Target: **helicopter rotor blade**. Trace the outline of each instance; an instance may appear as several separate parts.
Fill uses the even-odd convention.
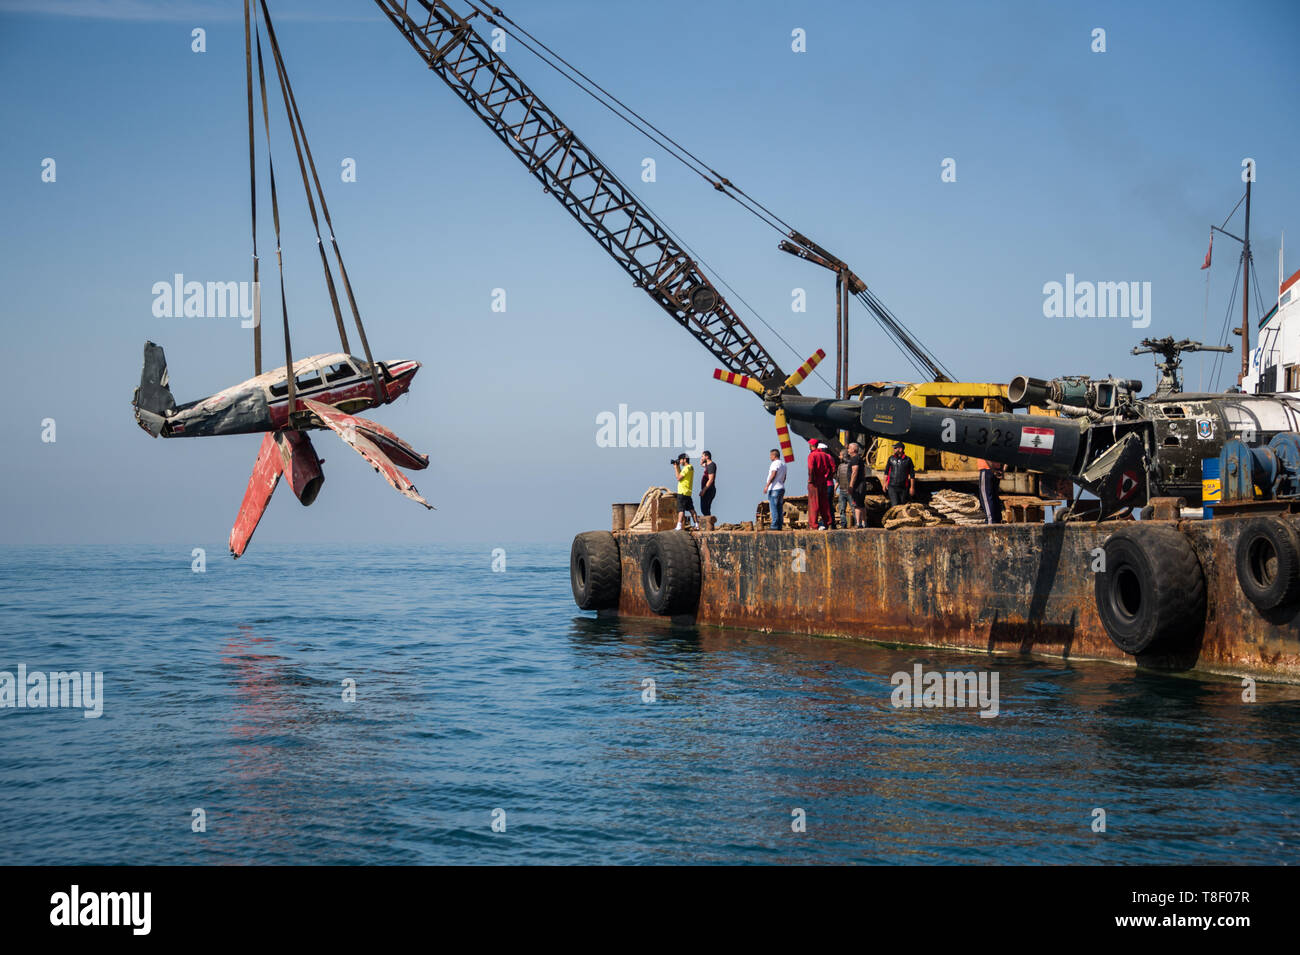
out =
[[[726,371],[722,369],[714,369],[713,378],[751,391],[762,396],[766,390],[758,380],[743,374]]]
[[[782,456],[786,463],[792,463],[795,459],[789,433],[786,415],[784,409],[778,408],[775,413],[775,421],[779,444]]]
[[[797,387],[815,368],[826,356],[824,349],[818,349],[816,353],[812,356],[790,375],[786,379],[784,384],[788,387]]]

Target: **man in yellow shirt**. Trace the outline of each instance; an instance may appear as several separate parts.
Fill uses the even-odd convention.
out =
[[[689,462],[689,457],[686,453],[682,453],[672,462],[677,479],[678,520],[676,527],[677,531],[683,529],[683,520],[689,513],[691,525],[696,529],[700,528],[693,504],[693,488],[694,468]]]

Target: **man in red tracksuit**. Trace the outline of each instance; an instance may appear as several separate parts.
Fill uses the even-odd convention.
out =
[[[813,441],[808,458],[808,480],[809,526],[824,530],[832,527],[832,504],[828,484],[833,478],[836,466],[835,460],[829,453],[824,443]]]

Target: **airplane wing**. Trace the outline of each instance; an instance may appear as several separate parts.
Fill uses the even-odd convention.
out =
[[[282,474],[282,457],[273,433],[268,432],[264,436],[251,477],[232,530],[229,543],[231,554],[236,559],[243,554],[269,502]]]
[[[317,402],[310,403],[324,408],[333,414],[345,427],[354,429],[375,445],[395,464],[415,470],[422,470],[428,467],[429,461],[428,456],[419,453],[405,441],[383,426],[369,419],[345,414],[330,406]],[[326,427],[333,427],[326,422]]]
[[[428,466],[428,457],[420,454],[391,432],[372,421],[345,414],[325,404],[309,399],[302,399],[301,404],[313,413],[323,426],[335,432],[356,451],[400,493],[428,508],[433,509],[390,458],[389,453],[413,469],[421,469]]]

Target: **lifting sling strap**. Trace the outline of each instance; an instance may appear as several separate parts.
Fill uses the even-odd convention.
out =
[[[270,189],[276,242],[276,254],[279,273],[280,296],[284,339],[288,396],[288,415],[292,416],[296,408],[296,391],[284,281],[278,199],[270,139],[268,102],[266,92],[264,64],[260,40],[260,29],[255,28],[257,59],[262,111],[267,144]]]
[[[252,238],[254,314],[253,319],[254,371],[255,377],[262,373],[261,347],[259,258],[257,248],[257,230],[255,138],[254,104],[252,78],[252,51],[249,0],[244,0],[244,30],[245,34],[247,105],[250,178],[251,228]]]
[[[378,368],[374,361],[337,240],[305,130],[265,0],[259,0],[279,81],[286,114],[290,122],[290,128],[309,211],[315,232],[326,283],[343,351],[347,354],[351,352],[333,277],[323,245],[312,187],[320,203],[354,320],[362,345],[366,363],[378,396],[384,395]],[[308,166],[312,179],[308,180]]]

